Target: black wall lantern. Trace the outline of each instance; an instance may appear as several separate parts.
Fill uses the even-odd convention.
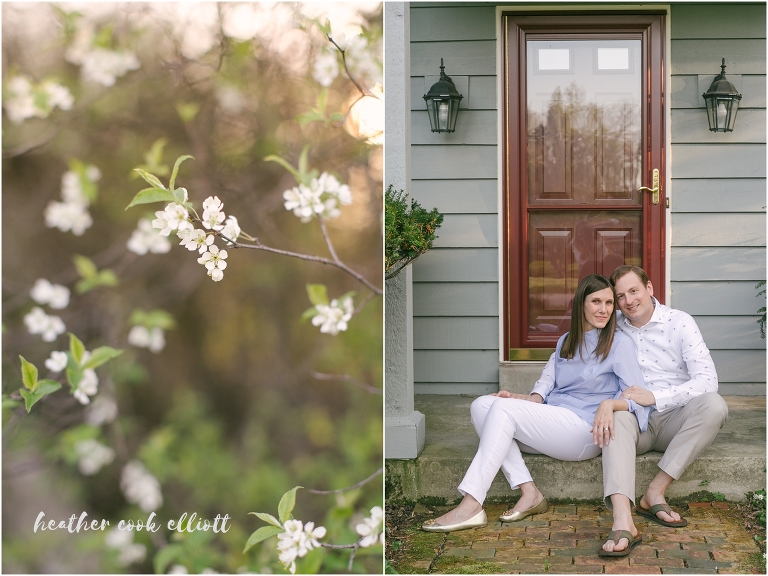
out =
[[[463,97],[457,90],[452,80],[444,72],[444,67],[443,60],[441,57],[440,76],[439,81],[435,83],[423,97],[426,102],[432,132],[454,132],[459,108],[460,102]]]
[[[705,100],[710,131],[723,132],[733,131],[739,103],[742,97],[731,82],[726,79],[725,74],[725,59],[722,58],[721,73],[715,77],[708,91],[702,95]]]

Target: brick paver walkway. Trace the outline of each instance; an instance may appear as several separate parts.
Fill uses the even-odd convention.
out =
[[[409,526],[393,537],[400,538],[403,549],[393,560],[393,567],[401,573],[498,573],[527,574],[548,572],[558,574],[572,573],[647,574],[752,573],[758,565],[756,558],[762,554],[730,504],[725,502],[695,502],[683,514],[690,524],[684,528],[666,528],[635,515],[635,522],[644,540],[627,558],[601,558],[596,554],[610,531],[612,519],[607,509],[594,505],[580,505],[550,506],[546,512],[515,523],[490,522],[486,527],[446,534],[425,533],[417,527],[426,519],[440,515],[447,508],[435,509],[432,514],[422,506],[415,511],[413,526]],[[486,505],[489,521],[507,509],[507,504]]]

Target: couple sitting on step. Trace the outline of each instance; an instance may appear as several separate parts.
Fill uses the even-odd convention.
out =
[[[666,504],[665,491],[712,441],[728,417],[727,403],[717,394],[718,380],[713,361],[693,318],[684,312],[668,308],[653,298],[653,288],[646,274],[640,267],[621,265],[608,280],[603,275],[591,274],[579,283],[574,298],[570,331],[561,337],[542,374],[529,396],[504,391],[476,398],[471,407],[471,419],[480,438],[479,449],[458,489],[464,498],[457,508],[423,525],[424,531],[449,532],[488,524],[482,503],[500,467],[513,490],[519,487],[523,493],[514,507],[500,516],[501,522],[513,522],[547,510],[547,501],[535,485],[520,452],[541,453],[560,460],[579,461],[603,454],[604,495],[606,506],[613,511],[613,528],[598,555],[602,556],[625,556],[643,540],[634,524],[631,507],[635,500],[635,456],[651,450],[664,451],[657,473],[633,512],[666,527],[683,527],[688,522]]]

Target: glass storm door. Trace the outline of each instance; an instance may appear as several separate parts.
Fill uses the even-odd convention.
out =
[[[507,18],[506,155],[508,180],[506,184],[506,324],[508,360],[538,358],[535,349],[545,358],[560,336],[569,329],[573,296],[580,280],[593,272],[609,276],[619,264],[644,266],[663,302],[663,223],[665,202],[663,192],[655,195],[640,188],[654,188],[654,170],[663,184],[663,108],[662,15],[642,16],[528,16]]]

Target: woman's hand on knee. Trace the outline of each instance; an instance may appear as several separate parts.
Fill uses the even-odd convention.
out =
[[[615,438],[615,431],[613,415],[614,409],[612,400],[604,400],[599,405],[595,415],[592,431],[594,443],[601,448],[609,444],[610,440]]]

